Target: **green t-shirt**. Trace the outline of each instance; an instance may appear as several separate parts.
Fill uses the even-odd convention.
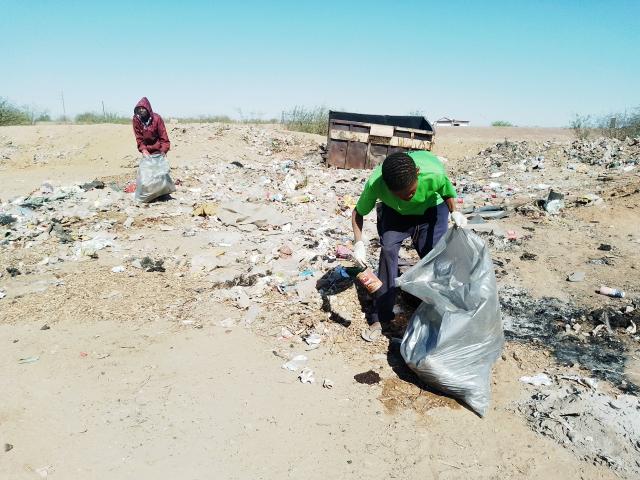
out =
[[[395,196],[387,187],[382,177],[382,164],[375,168],[366,183],[356,206],[356,210],[360,215],[364,216],[371,212],[375,206],[377,200],[379,200],[402,215],[422,215],[427,209],[442,204],[444,198],[456,198],[456,192],[447,175],[443,164],[436,155],[428,151],[414,151],[407,154],[414,160],[419,171],[417,191],[410,201],[405,201]]]

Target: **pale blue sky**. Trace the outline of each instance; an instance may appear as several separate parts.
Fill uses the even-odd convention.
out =
[[[478,126],[501,118],[521,125],[566,126],[575,113],[604,114],[640,105],[640,0],[632,1],[445,1],[230,1],[142,1],[0,0],[0,95],[18,103],[48,109],[54,116],[62,113],[60,93],[63,89],[68,114],[100,109],[103,99],[108,110],[128,115],[141,95],[148,96],[155,110],[167,117],[205,114],[256,115],[279,117],[281,111],[296,105],[327,107],[367,113],[403,114],[420,109],[432,120],[445,115],[470,120]]]

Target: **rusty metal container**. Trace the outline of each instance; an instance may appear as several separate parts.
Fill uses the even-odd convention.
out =
[[[432,126],[425,117],[417,116],[401,116],[375,115],[330,111],[327,145],[327,165],[348,169],[373,169],[389,155],[398,151],[430,150],[433,146],[435,133]]]

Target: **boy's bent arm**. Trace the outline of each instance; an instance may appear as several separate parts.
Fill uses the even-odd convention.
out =
[[[354,208],[352,214],[352,226],[354,234],[354,244],[362,240],[363,220],[364,220],[363,216],[358,213],[356,208]]]

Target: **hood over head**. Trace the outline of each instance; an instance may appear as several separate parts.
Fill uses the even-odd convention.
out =
[[[150,103],[147,97],[142,97],[139,101],[134,108],[134,114],[137,112],[135,112],[138,107],[144,107],[148,111],[150,116],[153,117],[153,111]]]

